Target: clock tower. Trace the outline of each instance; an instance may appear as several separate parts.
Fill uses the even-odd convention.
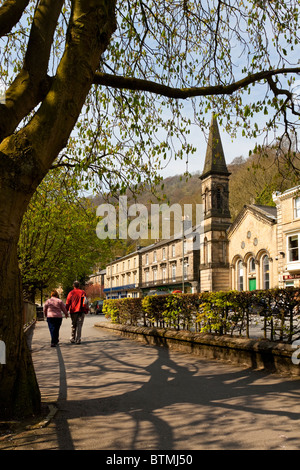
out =
[[[227,168],[217,121],[213,116],[211,123],[203,172],[201,176],[201,186],[202,200],[204,207],[204,230],[201,236],[200,265],[200,291],[213,291],[228,290],[230,285],[229,278],[228,249],[227,230],[231,224],[231,217],[229,207],[229,178],[230,174]]]

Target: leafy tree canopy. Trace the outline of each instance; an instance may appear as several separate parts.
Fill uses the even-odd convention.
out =
[[[97,264],[105,266],[110,258],[112,240],[98,240],[95,230],[97,222],[94,204],[89,199],[81,197],[71,176],[66,176],[63,171],[59,169],[48,175],[39,186],[32,199],[23,219],[18,251],[23,287],[24,297],[29,300],[35,301],[35,291],[46,288],[51,289],[59,286],[72,285],[75,279],[81,279],[92,273],[91,268]]]
[[[7,365],[0,367],[0,416],[10,416],[35,412],[41,402],[31,358],[25,343],[22,320],[23,302],[17,254],[17,247],[22,219],[34,192],[51,168],[64,166],[73,170],[78,182],[105,189],[123,191],[131,184],[134,190],[141,182],[155,183],[159,167],[173,155],[180,157],[194,151],[188,139],[192,120],[185,110],[186,99],[196,125],[205,129],[207,113],[217,112],[221,124],[234,135],[237,128],[242,128],[245,134],[256,138],[261,133],[266,136],[273,129],[275,137],[289,142],[286,161],[299,176],[299,163],[292,154],[297,144],[296,131],[299,124],[299,102],[297,90],[300,69],[297,52],[299,41],[299,0],[192,0],[127,0],[3,0],[0,7],[0,76],[2,81],[0,111],[0,339],[6,343]]]
[[[194,151],[188,140],[191,121],[203,128],[207,125],[207,112],[216,112],[225,128],[234,135],[237,128],[242,128],[245,135],[256,138],[261,133],[267,136],[271,128],[277,137],[296,135],[300,108],[298,92],[300,66],[297,52],[299,37],[299,6],[297,0],[247,1],[154,1],[132,1],[125,3],[118,1],[109,13],[111,22],[116,18],[115,30],[101,57],[81,114],[68,142],[60,152],[54,165],[74,167],[86,184],[92,179],[94,184],[115,190],[126,190],[129,180],[138,186],[142,180],[157,182],[154,177],[161,164],[169,160],[171,154],[180,157]],[[57,73],[66,48],[77,2],[65,1],[10,1],[5,1],[0,10],[0,23],[2,34],[1,74],[6,88],[6,99],[2,105],[0,120],[3,138],[9,134],[30,117],[58,77]],[[189,98],[192,111],[187,116],[184,101]],[[295,150],[295,139],[290,139],[290,150]],[[38,89],[33,97],[32,81]],[[24,86],[24,79],[28,74],[29,79]],[[7,119],[13,111],[14,119]]]

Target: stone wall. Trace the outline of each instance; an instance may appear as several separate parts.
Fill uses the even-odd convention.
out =
[[[149,345],[162,346],[186,353],[193,354],[201,358],[212,360],[218,360],[227,362],[256,369],[262,369],[269,372],[292,376],[300,376],[300,365],[294,364],[292,360],[292,355],[295,350],[291,345],[264,340],[250,339],[228,336],[222,336],[200,333],[193,333],[186,331],[179,331],[166,329],[143,327],[136,327],[128,325],[113,324],[108,322],[95,323],[95,327],[104,328],[125,337],[142,342]]]

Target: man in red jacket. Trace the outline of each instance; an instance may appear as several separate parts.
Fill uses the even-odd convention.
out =
[[[66,307],[69,312],[71,316],[72,323],[71,332],[71,343],[81,344],[81,335],[84,318],[85,314],[88,313],[88,306],[84,304],[84,300],[86,299],[86,295],[85,291],[79,288],[80,285],[78,281],[73,282],[73,290],[69,292],[66,302]]]

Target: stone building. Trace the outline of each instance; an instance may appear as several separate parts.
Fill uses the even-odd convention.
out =
[[[211,124],[203,171],[199,183],[204,211],[201,231],[193,231],[190,237],[175,237],[158,242],[112,262],[106,269],[105,286],[104,291],[108,298],[142,296],[157,291],[171,292],[175,291],[190,292],[267,289],[279,286],[300,286],[300,185],[282,193],[275,193],[273,199],[276,206],[265,206],[253,204],[246,205],[232,222],[229,207],[229,182],[230,174],[227,167],[218,127],[217,120],[213,118]],[[198,246],[195,250],[195,238],[199,235]]]
[[[112,261],[106,268],[106,273],[104,283],[104,293],[107,299],[129,297],[139,297],[141,292],[140,290],[141,278],[141,258],[142,250],[138,249],[136,251],[125,256]]]
[[[300,288],[300,185],[281,193],[277,192],[272,196],[277,207],[253,205],[246,205],[229,228],[227,232],[229,247],[230,277],[230,288],[238,290],[250,290],[292,286]]]
[[[262,206],[252,204],[245,206],[227,231],[229,246],[229,263],[230,283],[229,288],[235,290],[245,290],[266,289],[278,286],[277,240],[276,242],[277,228],[277,211],[276,207]]]
[[[187,293],[199,292],[199,248],[195,244],[194,236],[173,237],[169,240],[163,240],[152,245],[143,250],[142,257],[142,276],[141,291],[145,294],[161,290],[165,292],[172,292],[176,290]]]
[[[170,293],[176,290],[193,293],[199,291],[199,250],[195,249],[194,241],[193,237],[185,236],[187,237],[173,237],[169,240],[163,240],[146,247],[139,248],[134,252],[111,262],[106,269],[104,292],[107,298],[140,297],[148,294],[152,292],[159,292]]]
[[[273,197],[276,206],[265,206],[253,204],[245,205],[234,221],[231,221],[228,202],[230,173],[228,172],[218,128],[217,121],[213,119],[211,127],[204,167],[201,179],[202,186],[201,190],[204,207],[204,229],[200,250],[200,266],[199,281],[200,291],[239,290],[252,290],[291,286],[300,287],[300,185],[282,193],[276,193]]]
[[[229,286],[228,242],[227,235],[227,230],[231,224],[231,218],[229,208],[229,181],[230,173],[228,172],[218,127],[217,120],[213,118],[211,124],[208,143],[203,172],[201,176],[201,191],[204,208],[204,230],[201,236],[200,277],[200,291],[210,291],[227,290]]]
[[[278,282],[280,287],[292,286],[296,287],[300,287],[300,185],[281,193],[277,192],[273,196],[277,209],[277,247],[278,269]]]

